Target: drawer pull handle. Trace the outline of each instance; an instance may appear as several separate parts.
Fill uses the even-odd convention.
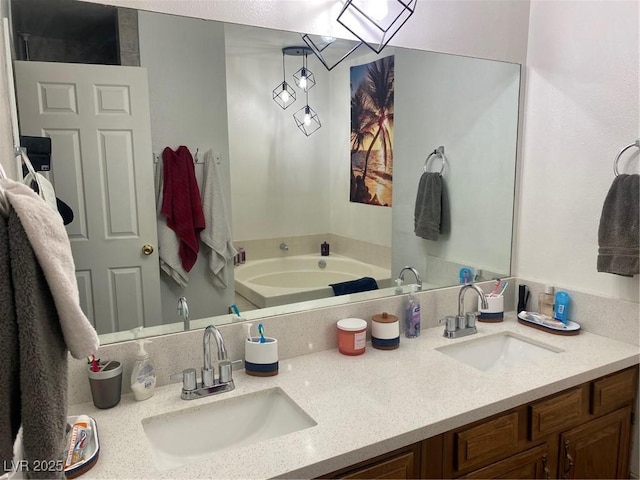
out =
[[[564,445],[565,449],[565,456],[567,463],[566,462],[566,467],[564,471],[563,478],[567,479],[570,471],[574,464],[573,459],[569,452],[569,442],[570,441],[566,440]]]
[[[550,472],[547,465],[547,455],[545,452],[542,457],[542,463],[545,475],[546,480],[550,480]]]

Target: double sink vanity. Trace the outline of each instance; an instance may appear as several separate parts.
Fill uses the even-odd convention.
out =
[[[374,350],[368,343],[365,355],[350,357],[331,349],[279,361],[279,376],[254,378],[237,369],[234,373],[235,390],[189,402],[181,399],[181,383],[159,387],[151,399],[137,403],[129,393],[113,410],[99,410],[89,403],[69,406],[69,415],[88,414],[97,421],[101,446],[100,459],[85,478],[312,478],[319,477],[380,478],[386,475],[396,478],[576,478],[598,472],[616,477],[628,475],[632,415],[637,391],[639,347],[585,332],[575,336],[557,336],[519,324],[511,312],[502,323],[480,324],[476,335],[458,339],[444,338],[442,327],[425,329],[417,339],[402,338],[398,350]]]

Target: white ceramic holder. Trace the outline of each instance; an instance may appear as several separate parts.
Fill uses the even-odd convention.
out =
[[[278,343],[277,339],[269,337],[264,337],[265,343],[260,342],[260,336],[245,339],[245,371],[248,375],[257,376],[273,376],[278,374],[279,359],[278,356]]]

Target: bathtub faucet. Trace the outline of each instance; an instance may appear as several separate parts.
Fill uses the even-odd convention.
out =
[[[284,251],[288,251],[289,249],[288,245],[286,243],[282,242],[279,246],[280,250],[284,252]]]
[[[404,281],[404,272],[408,270],[412,272],[415,275],[417,284],[417,288],[418,290],[422,290],[422,280],[420,275],[418,271],[414,267],[408,266],[404,266],[400,272],[400,273],[398,278],[403,281]]]

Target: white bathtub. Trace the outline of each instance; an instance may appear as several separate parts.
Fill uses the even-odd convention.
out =
[[[359,279],[363,277],[374,277],[380,289],[390,285],[390,270],[346,257],[334,254],[325,257],[315,254],[284,257],[249,261],[235,268],[235,288],[238,293],[261,308],[329,297],[334,295],[330,284]],[[323,269],[318,264],[322,261],[327,263]]]

